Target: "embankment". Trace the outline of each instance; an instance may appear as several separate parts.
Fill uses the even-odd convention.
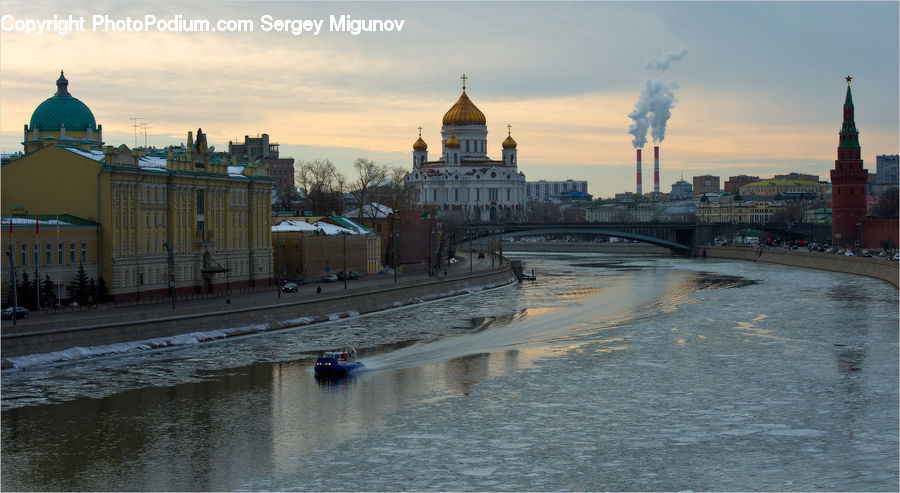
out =
[[[764,249],[759,252],[755,248],[745,247],[719,247],[707,246],[701,248],[701,252],[705,251],[707,257],[745,260],[749,261],[770,263],[860,275],[879,279],[898,287],[898,277],[900,277],[900,266],[897,262],[876,258],[852,257],[820,253],[813,253],[775,249]]]
[[[666,248],[643,243],[621,243],[605,242],[601,243],[591,242],[503,242],[503,251],[530,252],[584,252],[626,254],[647,254],[667,255],[672,252]]]
[[[2,354],[5,368],[10,366],[6,358],[32,354],[54,352],[77,347],[91,347],[138,341],[145,341],[192,332],[219,331],[222,338],[298,326],[455,296],[506,285],[516,280],[509,266],[505,268],[472,273],[441,280],[411,281],[383,287],[331,294],[295,301],[285,298],[276,303],[262,303],[256,306],[234,306],[227,309],[221,305],[203,305],[193,313],[143,319],[128,319],[127,314],[120,315],[119,320],[65,327],[35,327],[26,332],[3,334],[2,339]]]

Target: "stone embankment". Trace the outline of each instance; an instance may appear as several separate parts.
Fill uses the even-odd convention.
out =
[[[770,263],[860,275],[879,279],[898,287],[898,277],[900,277],[900,263],[881,258],[849,257],[841,255],[795,251],[773,248],[765,248],[758,250],[751,247],[723,247],[707,246],[700,249],[706,257],[745,260],[749,261]]]
[[[671,253],[670,249],[644,243],[594,242],[532,242],[518,241],[516,242],[503,242],[503,251],[532,252],[583,252],[625,254],[654,254],[667,255]]]
[[[217,331],[221,337],[230,337],[315,323],[460,295],[513,283],[516,279],[507,263],[503,268],[455,275],[444,279],[420,280],[308,296],[297,293],[295,297],[287,295],[277,300],[271,298],[247,303],[235,299],[233,303],[200,303],[182,308],[173,315],[164,315],[169,312],[164,304],[154,313],[128,313],[124,311],[118,315],[36,325],[30,324],[14,329],[4,323],[2,339],[3,368],[11,366],[6,358],[32,354],[53,352],[78,347],[92,347],[138,341],[147,341],[187,333]]]

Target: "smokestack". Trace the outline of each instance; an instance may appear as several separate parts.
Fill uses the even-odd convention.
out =
[[[659,146],[654,146],[654,194],[659,194]]]
[[[638,196],[642,195],[642,183],[641,160],[641,154],[642,150],[640,148],[636,150],[636,192]]]

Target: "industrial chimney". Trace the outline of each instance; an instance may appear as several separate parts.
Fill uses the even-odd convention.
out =
[[[642,183],[641,160],[641,155],[642,149],[636,149],[636,191],[637,195],[642,196]]]
[[[660,193],[659,186],[659,146],[654,146],[654,194],[658,195]]]

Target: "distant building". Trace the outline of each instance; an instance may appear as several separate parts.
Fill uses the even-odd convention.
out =
[[[244,143],[229,141],[228,146],[228,153],[234,156],[239,164],[253,163],[259,161],[267,165],[269,170],[269,176],[273,181],[273,187],[276,194],[291,193],[294,189],[294,158],[279,158],[279,143],[269,142],[269,135],[265,133],[256,137],[244,136]]]
[[[791,173],[779,175],[774,175],[774,180],[803,181],[820,182],[820,179],[818,175],[807,174],[792,172]]]
[[[683,176],[681,179],[672,185],[671,197],[675,199],[692,197],[693,193],[693,188],[691,184],[683,179]]]
[[[872,188],[872,192],[878,194],[882,193],[888,189],[894,187],[898,187],[898,164],[900,164],[900,155],[880,155],[876,157],[876,178],[874,186]]]
[[[784,201],[762,201],[756,202],[739,200],[735,201],[713,201],[701,200],[696,209],[697,223],[740,223],[763,224],[771,221],[776,211],[784,208]]]
[[[556,197],[565,192],[572,191],[576,191],[586,195],[588,185],[587,181],[577,181],[569,179],[564,181],[551,181],[541,180],[534,182],[526,182],[526,198],[529,200],[543,200],[541,199]]]
[[[744,185],[756,182],[761,179],[757,176],[750,176],[742,174],[737,176],[731,176],[724,184],[724,191],[735,195],[739,193],[739,188]]]
[[[829,188],[829,184],[824,184],[817,181],[793,180],[781,180],[773,179],[771,180],[763,180],[741,186],[739,190],[740,195],[745,198],[773,199],[780,196],[780,198],[785,200],[794,199],[823,199],[825,194]]]
[[[259,159],[266,158],[270,158],[279,159],[279,143],[270,143],[269,139],[269,135],[264,133],[260,136],[254,137],[250,137],[245,135],[243,143],[238,143],[233,141],[229,141],[229,153],[233,155],[237,158],[238,163],[254,162]]]
[[[650,222],[654,221],[659,213],[665,206],[659,202],[638,202],[626,201],[624,202],[611,202],[600,204],[595,204],[585,208],[585,215],[588,222],[600,222],[611,223]]]
[[[720,177],[709,175],[703,175],[693,177],[693,196],[699,196],[708,193],[718,193],[721,191],[720,186]]]
[[[526,203],[525,176],[518,168],[517,145],[508,128],[508,134],[501,144],[501,160],[490,159],[487,154],[487,129],[485,116],[467,96],[464,76],[462,93],[457,100],[443,116],[441,131],[441,152],[436,160],[428,160],[428,146],[420,135],[413,145],[413,168],[405,177],[406,182],[412,189],[413,202],[418,209],[434,211],[438,216],[455,216],[462,221],[502,221],[519,220],[524,217]]]

